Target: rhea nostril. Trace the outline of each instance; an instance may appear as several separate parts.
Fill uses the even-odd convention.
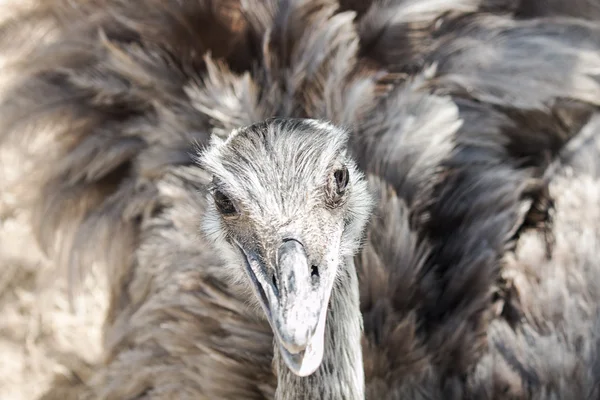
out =
[[[311,268],[311,277],[314,278],[318,278],[319,276],[319,271],[317,266],[313,265]]]
[[[272,276],[272,282],[275,289],[277,289],[277,279],[274,273]]]

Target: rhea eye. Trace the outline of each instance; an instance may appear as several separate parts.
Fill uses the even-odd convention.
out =
[[[222,192],[218,190],[214,192],[213,196],[216,206],[220,213],[227,216],[231,216],[236,214],[237,210],[231,199]]]
[[[339,196],[340,195],[344,193],[347,187],[349,180],[349,174],[348,170],[346,166],[345,166],[340,169],[336,170],[334,173],[334,177],[336,185],[336,192]]]

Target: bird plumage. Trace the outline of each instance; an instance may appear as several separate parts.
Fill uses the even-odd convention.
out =
[[[232,283],[221,256],[199,232],[211,176],[195,164],[195,149],[207,147],[211,134],[224,138],[233,130],[274,116],[325,119],[349,130],[350,150],[379,199],[361,252],[355,257],[364,327],[362,342],[367,399],[426,399],[499,398],[537,399],[598,397],[600,327],[597,249],[600,195],[597,168],[600,90],[600,33],[593,1],[568,2],[447,0],[364,2],[321,0],[273,1],[192,1],[46,0],[25,3],[2,23],[0,42],[2,59],[0,122],[0,215],[7,219],[18,210],[25,210],[41,248],[59,269],[66,266],[74,292],[87,267],[100,264],[108,276],[109,306],[104,324],[103,357],[81,383],[71,382],[66,389],[84,398],[129,399],[155,398],[272,399],[277,381],[273,371],[272,330],[248,303],[250,294],[231,290]],[[64,398],[64,386],[49,387],[46,398]]]

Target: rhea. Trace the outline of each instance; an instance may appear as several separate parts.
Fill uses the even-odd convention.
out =
[[[199,157],[200,165],[212,175],[208,208],[203,223],[203,232],[215,243],[226,261],[232,278],[250,287],[274,333],[275,357],[278,379],[277,398],[364,398],[364,378],[361,347],[362,319],[359,304],[359,289],[353,258],[359,247],[373,203],[367,184],[347,149],[348,133],[330,123],[306,119],[273,119],[234,130],[225,141],[214,136],[209,146]]]

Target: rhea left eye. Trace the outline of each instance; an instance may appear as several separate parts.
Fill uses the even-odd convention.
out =
[[[237,210],[231,199],[229,197],[219,190],[216,190],[213,195],[215,202],[217,208],[222,215],[229,216],[235,215],[237,212]]]
[[[346,166],[344,166],[334,172],[334,177],[336,185],[336,194],[340,195],[344,193],[348,185],[349,179],[349,174],[348,170]]]

